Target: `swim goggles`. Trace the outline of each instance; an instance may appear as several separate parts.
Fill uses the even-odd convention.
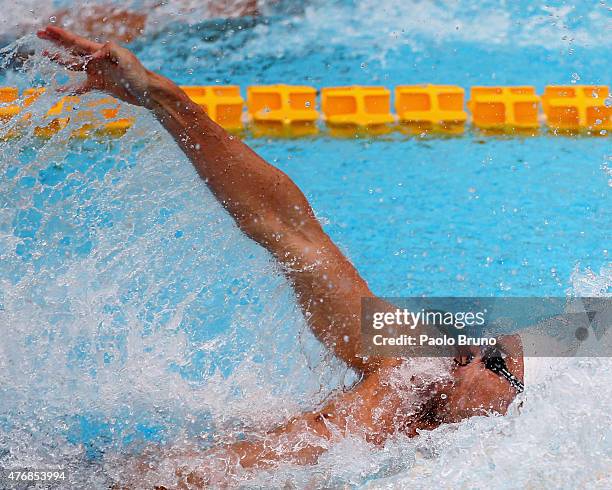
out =
[[[524,384],[508,370],[507,365],[504,358],[505,354],[502,350],[495,346],[481,346],[481,359],[485,366],[485,368],[504,378],[520,393],[524,391]],[[474,358],[473,354],[470,353],[466,356],[461,356],[468,358],[462,362],[455,358],[455,362],[460,366],[464,366],[470,363]]]
[[[481,355],[482,361],[487,369],[504,378],[515,388],[518,393],[524,392],[524,383],[510,372],[507,367],[504,357],[504,353],[498,348],[494,346],[487,346],[482,348],[481,349]]]
[[[510,372],[508,369],[504,358],[505,354],[501,349],[496,346],[481,346],[481,358],[486,368],[498,375],[506,379],[518,393],[522,393],[524,390],[524,383]],[[439,325],[437,326],[443,333],[453,336],[451,329],[444,325]],[[468,358],[466,363],[455,361],[460,365],[465,365],[472,361],[474,357],[471,353],[466,356]],[[428,312],[438,312],[445,313],[443,310],[424,310]]]

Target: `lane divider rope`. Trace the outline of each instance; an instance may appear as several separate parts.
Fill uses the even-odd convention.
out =
[[[214,121],[230,131],[241,131],[246,127],[256,136],[283,136],[294,137],[314,135],[320,132],[320,121],[327,125],[330,135],[351,136],[358,134],[382,134],[397,130],[413,134],[431,133],[462,134],[469,123],[484,134],[537,135],[543,126],[553,133],[581,133],[600,136],[609,134],[612,127],[612,100],[607,86],[587,85],[547,86],[542,95],[538,95],[533,86],[475,86],[470,89],[470,97],[466,105],[464,88],[452,85],[405,85],[394,87],[394,113],[391,109],[391,90],[382,86],[355,86],[316,88],[308,86],[277,84],[247,87],[246,104],[237,85],[187,86],[181,87],[193,101],[202,107]],[[78,96],[63,96],[47,113],[48,124],[34,128],[35,135],[46,139],[71,125],[71,136],[85,138],[91,136],[122,136],[134,123],[134,117],[120,117],[120,102],[107,96],[81,103]],[[44,88],[25,89],[20,96],[15,87],[0,87],[0,138],[18,137],[24,125],[29,123],[32,115],[26,110],[45,92]],[[320,112],[316,106],[320,98]]]

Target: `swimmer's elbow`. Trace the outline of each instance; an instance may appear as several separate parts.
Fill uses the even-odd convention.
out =
[[[328,240],[316,218],[305,216],[301,219],[293,217],[288,217],[275,211],[266,211],[236,220],[240,229],[249,237],[270,251],[280,262],[291,261],[297,261],[302,262],[315,251],[323,250]]]

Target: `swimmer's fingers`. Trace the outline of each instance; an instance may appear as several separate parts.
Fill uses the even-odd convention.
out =
[[[101,46],[99,50],[92,54],[91,60],[97,62],[108,61],[113,64],[119,64],[120,53],[119,52],[120,48],[112,42],[108,42]]]
[[[37,32],[37,36],[42,39],[47,40],[68,49],[77,55],[92,54],[101,49],[102,44],[94,42],[65,30],[55,26],[47,26],[47,27]]]
[[[46,50],[41,53],[52,61],[72,71],[84,71],[90,59],[79,58],[75,57],[66,57],[58,52],[52,53]]]

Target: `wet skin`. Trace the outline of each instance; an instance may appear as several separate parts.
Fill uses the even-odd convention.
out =
[[[51,50],[47,55],[67,68],[87,73],[87,81],[66,90],[77,94],[95,90],[103,91],[128,103],[145,107],[161,122],[190,160],[204,182],[246,235],[268,250],[277,260],[295,292],[297,301],[314,334],[333,353],[362,376],[353,388],[336,396],[317,410],[299,415],[256,439],[229,444],[202,454],[202,465],[196,468],[182,468],[179,463],[185,452],[176,452],[178,487],[220,485],[234,471],[273,467],[281,461],[302,464],[313,464],[332,442],[349,434],[361,436],[371,444],[382,445],[389,436],[398,433],[416,437],[419,429],[431,429],[443,423],[452,423],[475,415],[504,414],[517,393],[507,380],[486,369],[477,351],[473,360],[464,366],[457,363],[448,376],[424,390],[421,404],[406,411],[406,390],[388,380],[396,378],[406,360],[401,358],[367,358],[360,355],[360,318],[362,297],[375,298],[364,280],[323,230],[304,195],[287,175],[269,164],[238,138],[230,135],[213,121],[170,80],[146,69],[131,51],[110,42],[102,45],[52,26],[38,32],[38,36],[70,51],[70,57]],[[523,380],[522,348],[517,335],[499,340],[508,355],[506,362],[511,373]],[[223,467],[217,468],[209,461],[220,461]]]

